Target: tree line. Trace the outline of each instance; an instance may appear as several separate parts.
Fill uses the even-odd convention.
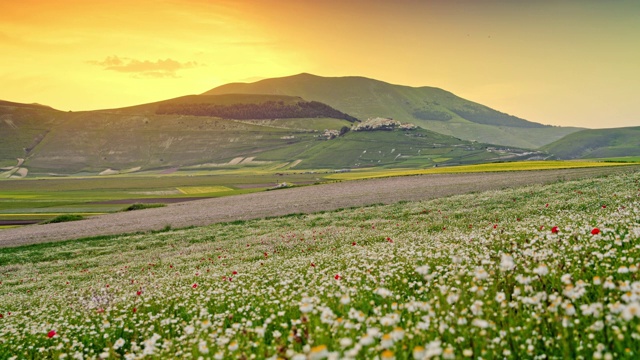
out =
[[[216,117],[227,119],[247,120],[254,119],[275,119],[298,118],[330,118],[343,119],[352,122],[360,121],[358,119],[335,109],[323,103],[315,101],[303,101],[292,104],[286,104],[282,101],[268,101],[263,103],[240,103],[227,105],[200,103],[193,104],[187,103],[171,103],[161,104],[157,109],[156,114],[167,115],[173,114],[182,115],[203,116]]]

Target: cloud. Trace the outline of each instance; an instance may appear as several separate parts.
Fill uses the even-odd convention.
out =
[[[135,77],[158,78],[177,77],[177,71],[202,66],[199,63],[192,61],[182,63],[178,61],[168,58],[163,60],[159,59],[155,61],[145,60],[140,60],[129,58],[114,56],[109,56],[101,61],[87,61],[91,64],[103,67],[104,70],[108,70],[131,74]]]

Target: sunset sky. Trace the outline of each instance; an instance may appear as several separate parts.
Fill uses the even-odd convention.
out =
[[[489,0],[388,1],[370,0],[254,0],[244,1],[210,0],[0,0],[0,100],[46,104],[61,110],[83,110],[119,107],[203,92],[229,82],[245,82],[306,72],[324,76],[364,76],[396,84],[440,87],[462,97],[529,120],[548,124],[597,128],[640,125],[640,0],[565,0],[561,1]]]

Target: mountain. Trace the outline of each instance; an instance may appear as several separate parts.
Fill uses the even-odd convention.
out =
[[[599,129],[592,129],[579,131],[566,136],[559,140],[545,146],[541,149],[562,159],[601,158],[621,157],[630,156],[640,156],[640,127],[627,127],[625,128]]]
[[[467,140],[518,147],[535,149],[559,139],[566,135],[582,129],[578,128],[548,126],[526,120],[494,110],[483,105],[466,100],[442,89],[431,87],[413,87],[397,85],[363,77],[322,77],[304,73],[298,75],[263,80],[252,83],[233,83],[216,87],[203,95],[238,94],[267,94],[299,96],[305,99],[319,101],[360,119],[366,119],[372,117],[388,117],[404,122],[410,122],[429,130]]]
[[[318,101],[312,101],[296,96],[278,95],[226,94],[222,95],[194,95],[126,108],[76,112],[64,112],[42,106],[0,102],[0,177],[19,177],[49,174],[110,174],[143,170],[224,168],[243,166],[263,166],[303,169],[333,169],[375,166],[398,167],[421,167],[537,157],[540,153],[467,141],[386,119],[362,123],[357,118]]]

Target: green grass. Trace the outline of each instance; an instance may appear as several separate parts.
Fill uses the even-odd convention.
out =
[[[543,147],[542,149],[562,159],[614,158],[631,157],[639,158],[640,154],[640,127],[629,127],[625,128],[603,129],[595,129],[583,130],[569,135],[557,141]]]
[[[170,175],[152,174],[131,174],[103,177],[82,177],[5,180],[0,183],[0,220],[45,220],[68,213],[77,213],[89,215],[121,211],[128,204],[153,201],[159,203],[165,203],[175,199],[198,197],[210,197],[229,196],[262,191],[283,182],[295,184],[308,184],[317,182],[323,175],[286,171],[286,174],[275,171],[255,167],[253,168],[233,168],[225,170],[202,170],[180,171]]]
[[[523,161],[519,162],[492,163],[473,165],[454,166],[446,167],[437,167],[426,169],[390,169],[386,170],[368,169],[330,175],[326,178],[333,180],[351,180],[386,177],[397,176],[405,176],[427,174],[469,173],[480,172],[498,172],[521,171],[545,170],[595,167],[617,166],[630,165],[626,163],[596,161]]]
[[[62,214],[64,215],[59,215],[55,217],[52,219],[42,222],[42,224],[48,224],[59,223],[75,221],[83,220],[85,217],[81,215],[75,214]]]
[[[0,249],[0,358],[57,358],[61,355],[116,358],[153,353],[149,358],[219,357],[224,358],[268,358],[274,356],[324,358],[331,356],[369,359],[394,355],[398,359],[422,358],[425,348],[444,357],[523,358],[637,358],[640,327],[637,273],[640,263],[640,209],[637,200],[640,175],[635,173],[421,201],[213,225],[204,227],[102,237]]]
[[[355,135],[329,141],[323,140],[323,129],[339,129],[350,124],[343,120],[323,118],[240,121],[198,116],[156,115],[155,111],[160,104],[168,102],[243,103],[270,101],[296,102],[301,95],[306,100],[323,101],[342,111],[360,118],[387,116],[405,122],[410,122],[429,130],[480,143],[498,143],[509,147],[536,148],[577,130],[537,125],[503,114],[436,88],[413,88],[388,84],[366,78],[323,78],[306,75],[263,82],[238,88],[238,92],[256,91],[288,93],[292,96],[277,95],[234,94],[191,96],[121,109],[80,112],[63,112],[43,107],[11,107],[0,105],[0,116],[11,118],[11,122],[0,122],[0,131],[8,140],[0,143],[0,163],[13,166],[17,158],[27,158],[23,168],[28,170],[28,177],[45,177],[51,175],[90,175],[134,172],[147,172],[162,169],[204,166],[209,168],[226,167],[233,158],[251,158],[282,163],[298,160],[302,151],[308,161],[301,163],[302,168],[334,168],[357,163],[350,150],[364,146]],[[380,142],[367,145],[369,153],[404,147],[405,140],[416,144],[416,139],[372,135],[370,139]],[[362,166],[401,166],[403,161],[413,164],[420,160],[426,165],[430,164],[430,157],[416,158],[416,154],[410,151],[404,153],[412,158],[391,160],[374,157],[358,163]],[[441,158],[450,158],[453,163],[485,162],[490,156],[479,153],[471,156],[463,151],[455,151]],[[425,120],[414,117],[415,109],[426,108],[452,116],[448,121]],[[17,169],[0,171],[0,178],[9,178]],[[479,123],[488,119],[517,126]],[[458,140],[459,145],[471,148],[479,145]],[[469,119],[459,116],[460,108],[470,112]],[[433,136],[429,135],[417,146],[424,147]],[[219,88],[217,92],[235,89],[235,86]],[[330,163],[331,158],[339,160],[339,164]],[[355,142],[348,145],[345,140]],[[343,160],[345,154],[350,161]]]
[[[282,78],[268,79],[248,84],[239,83],[223,85],[206,93],[211,95],[224,94],[283,94],[300,96],[307,100],[316,100],[363,120],[372,117],[390,117],[403,122],[411,122],[426,129],[468,140],[534,149],[559,139],[566,135],[579,130],[580,128],[556,127],[536,125],[464,99],[442,89],[425,86],[417,88],[392,84],[361,77],[321,77],[308,74],[302,74]],[[446,114],[452,118],[446,121],[422,119],[415,116],[415,111],[425,109]],[[483,124],[473,117],[463,117],[458,114],[459,110],[464,110],[472,113],[485,115],[494,124]]]
[[[595,160],[601,161],[620,162],[640,163],[640,156],[626,156],[624,157],[602,158]]]
[[[158,203],[152,204],[147,204],[137,203],[129,206],[122,210],[123,211],[133,211],[146,209],[155,208],[159,208],[164,207],[167,205],[165,204]]]

